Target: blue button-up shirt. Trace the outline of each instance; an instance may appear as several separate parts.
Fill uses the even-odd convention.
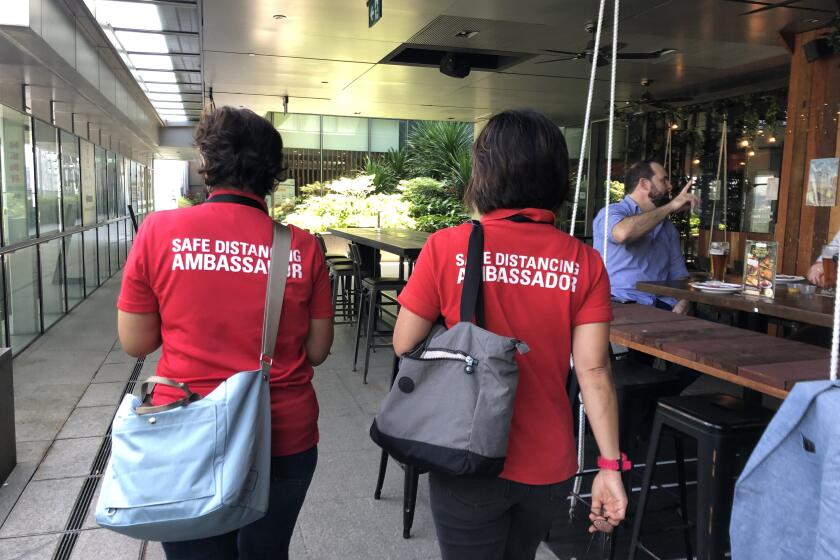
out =
[[[645,235],[631,243],[618,244],[612,236],[613,229],[622,219],[642,212],[636,202],[628,195],[622,201],[608,206],[609,220],[609,234],[606,266],[610,279],[612,295],[619,298],[633,300],[644,305],[654,305],[657,299],[671,306],[677,304],[675,299],[655,295],[635,289],[636,283],[640,281],[661,281],[682,279],[688,277],[685,261],[680,247],[678,229],[666,218]],[[595,218],[593,225],[593,246],[603,257],[605,209],[602,209]]]

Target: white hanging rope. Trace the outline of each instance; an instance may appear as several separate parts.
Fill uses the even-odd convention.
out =
[[[834,315],[832,337],[832,345],[830,363],[830,380],[836,381],[838,377],[838,344],[840,344],[840,275],[836,275],[837,282],[835,287]]]
[[[723,164],[726,151],[727,135],[727,117],[724,115],[719,151],[719,155],[716,178],[718,183],[716,196],[713,202],[712,212],[711,216],[708,248],[711,249],[711,245],[716,227],[714,222],[715,218],[717,200],[722,196],[723,186],[721,179],[721,170]],[[725,209],[724,211],[724,218],[725,216]]]
[[[610,93],[607,154],[607,169],[605,187],[605,226],[604,244],[602,258],[606,264],[607,253],[609,214],[609,204],[613,134],[618,32],[619,0],[615,0],[614,3]],[[600,38],[603,25],[605,0],[601,0],[599,10],[590,76],[590,80],[578,168],[570,234],[574,236],[575,226],[584,158],[590,122],[591,105],[594,89],[598,59],[600,52]],[[578,470],[578,475],[583,472],[585,449],[585,427],[586,423],[585,406],[582,396],[579,392],[580,403],[578,410],[578,446],[577,450]],[[570,517],[573,518],[576,504],[576,499],[580,494],[582,482],[582,476],[576,476],[574,481],[572,494],[570,498]]]
[[[598,16],[594,46],[585,114],[581,143],[573,206],[570,229],[570,235],[574,237],[583,169],[584,158],[587,142],[590,123],[591,108],[594,89],[598,58],[600,53],[600,42],[604,16],[605,0],[600,0],[599,12]]]
[[[604,234],[603,252],[602,256],[605,264],[607,263],[607,253],[609,233],[609,216],[610,194],[612,164],[613,146],[616,80],[618,35],[619,15],[619,0],[615,0],[614,3],[611,66],[610,95],[608,125],[607,146],[605,190],[605,205]]]

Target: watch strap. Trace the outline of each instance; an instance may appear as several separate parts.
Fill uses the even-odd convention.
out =
[[[631,470],[633,466],[631,461],[628,458],[626,454],[622,452],[619,459],[607,459],[601,456],[598,456],[597,461],[597,465],[599,469],[623,472]]]

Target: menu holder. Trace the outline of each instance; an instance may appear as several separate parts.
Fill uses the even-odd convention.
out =
[[[772,241],[757,241],[747,240],[745,246],[745,251],[743,281],[743,294],[771,298],[775,297],[777,258],[777,243]]]

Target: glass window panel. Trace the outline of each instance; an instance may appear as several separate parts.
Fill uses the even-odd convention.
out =
[[[371,152],[387,152],[391,149],[399,149],[400,145],[400,121],[396,120],[376,119],[371,119]]]
[[[97,227],[98,243],[99,282],[101,284],[110,277],[110,251],[108,235],[108,225]]]
[[[53,126],[36,119],[34,123],[37,182],[37,195],[38,217],[41,235],[53,233],[60,230],[60,170],[57,129]]]
[[[41,261],[41,278],[43,305],[44,328],[47,328],[56,322],[65,312],[64,287],[63,246],[63,239],[56,239],[39,245],[39,249]]]
[[[107,177],[107,164],[106,151],[99,146],[95,146],[95,172],[97,219],[97,223],[106,221],[108,216]]]
[[[41,331],[39,309],[37,278],[38,271],[37,252],[37,247],[32,246],[7,254],[5,258],[6,285],[8,288],[9,314],[9,326],[11,345],[14,351],[18,352],[27,344],[39,335]]]
[[[299,148],[320,149],[320,116],[316,115],[302,115],[288,114],[286,115],[274,113],[274,125],[281,132],[284,147],[291,148]]]
[[[126,216],[126,198],[125,194],[126,190],[125,185],[125,159],[118,155],[117,166],[117,212],[118,216]]]
[[[4,242],[7,245],[36,236],[36,214],[34,194],[34,169],[33,165],[31,119],[25,114],[0,106],[0,118],[2,122],[0,129],[0,144],[2,148],[0,184],[2,182],[2,195]]]
[[[112,271],[115,272],[119,269],[119,223],[111,223],[109,226],[110,234],[109,232],[110,258],[110,266]]]
[[[64,239],[65,247],[66,289],[68,309],[71,309],[84,298],[84,276],[83,253],[82,233],[76,233]]]
[[[135,68],[140,68],[152,70],[170,70],[174,69],[173,61],[171,57],[166,55],[145,55],[131,54],[129,57]]]
[[[82,220],[80,159],[79,148],[79,140],[76,136],[65,131],[60,131],[61,151],[62,187],[63,222],[65,229],[81,226]]]
[[[84,250],[84,269],[86,294],[90,294],[98,286],[97,233],[97,229],[91,229],[83,232]]]
[[[113,27],[148,30],[154,31],[163,29],[159,11],[157,6],[125,2],[100,0],[96,5],[95,15],[98,21],[103,24],[108,24]]]
[[[116,163],[116,154],[109,151],[106,156],[107,166],[107,180],[108,202],[108,218],[115,218],[117,215],[117,184],[118,186]]]
[[[347,150],[368,152],[368,122],[367,118],[351,117],[323,116],[323,148],[326,150]]]
[[[82,217],[84,226],[96,224],[96,182],[94,148],[93,144],[85,140],[80,140],[81,181],[83,202],[82,207]]]
[[[138,71],[137,74],[143,81],[150,82],[155,82],[174,83],[178,82],[176,74],[173,72],[151,71]]]

